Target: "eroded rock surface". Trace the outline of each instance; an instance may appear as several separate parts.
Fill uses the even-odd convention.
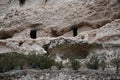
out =
[[[88,27],[83,30],[88,30],[95,29],[101,27],[106,24],[116,19],[119,19],[120,17],[120,12],[119,8],[120,8],[119,0],[91,0],[93,1],[87,0],[64,0],[48,0],[45,4],[45,1],[43,0],[36,0],[38,1],[30,0],[31,1],[25,0],[23,6],[20,6],[20,4],[19,0],[6,0],[1,2],[1,7],[5,7],[1,9],[1,15],[0,23],[1,28],[0,32],[2,31],[6,31],[10,30],[14,32],[14,34],[16,33],[20,33],[25,30],[29,28],[30,30],[27,32],[23,32],[24,33],[19,35],[19,36],[24,35],[22,36],[26,36],[26,33],[30,34],[29,33],[29,32],[31,29],[35,29],[41,34],[38,34],[39,37],[48,36],[58,36],[62,35],[67,32],[71,30],[75,27],[81,28],[84,27]],[[7,5],[8,7],[6,8],[5,6]],[[2,13],[4,14],[3,16]],[[18,38],[18,35],[17,36]]]
[[[110,71],[105,70],[107,71],[101,71],[101,72],[97,70],[83,70],[85,69],[76,71],[70,70],[72,71],[66,70],[56,70],[58,71],[54,70],[43,70],[45,71],[37,70],[27,70],[15,71],[11,73],[12,72],[3,73],[5,74],[0,74],[0,79],[3,80],[8,80],[8,79],[12,80],[10,79],[15,80],[44,80],[42,79],[49,80],[85,80],[83,79],[88,80],[86,79],[91,80],[101,80],[106,79],[104,80],[108,79],[106,80],[114,79],[118,79],[120,78],[118,74],[117,76],[114,71],[110,70]]]
[[[27,54],[32,52],[34,51],[37,53],[43,54],[47,53],[51,55],[55,55],[59,54],[68,58],[69,57],[77,57],[81,58],[81,63],[83,64],[92,55],[98,54],[99,55],[103,55],[107,58],[106,62],[110,62],[112,58],[116,57],[115,54],[120,52],[120,0],[0,0],[0,54],[5,53],[11,52],[15,52]],[[66,71],[62,70],[58,71],[46,70],[41,71],[35,70],[27,70],[4,73],[0,74],[0,80],[9,80],[7,79],[14,80],[44,80],[42,79],[49,80],[82,80],[87,79],[92,80],[115,79],[120,79],[119,74],[116,75],[115,70],[110,69],[110,70],[101,71],[99,70],[82,70],[74,71],[70,70]]]
[[[46,0],[23,0],[23,3],[19,0],[1,0],[0,5],[0,53],[11,52],[15,52],[28,53],[32,51],[36,51],[42,53],[59,54],[63,53],[68,54],[72,52],[73,50],[73,54],[77,54],[78,56],[79,52],[81,52],[87,54],[91,53],[92,51],[96,49],[96,51],[102,49],[106,49],[102,46],[111,45],[119,47],[120,31],[120,1],[118,0]],[[54,42],[56,46],[52,48],[49,46],[55,46],[51,43]],[[62,43],[61,38],[61,35],[63,39],[63,43]],[[96,45],[97,43],[97,47],[92,45]],[[60,42],[62,45],[59,45]],[[91,46],[92,46],[92,50],[91,51]],[[101,47],[98,46],[99,44]],[[119,48],[114,47],[117,49]],[[87,49],[88,47],[90,50]]]

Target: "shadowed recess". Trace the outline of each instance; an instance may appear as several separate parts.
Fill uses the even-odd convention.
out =
[[[37,31],[35,30],[31,30],[30,35],[30,36],[32,39],[36,39],[37,38],[36,33],[37,35]]]
[[[73,28],[73,37],[77,36],[78,33],[77,32],[78,28]]]
[[[21,6],[25,4],[25,0],[19,0],[19,2],[20,6]]]

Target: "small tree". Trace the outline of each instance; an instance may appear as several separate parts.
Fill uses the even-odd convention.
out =
[[[78,70],[80,67],[80,62],[74,59],[71,60],[71,65],[74,70]]]
[[[87,63],[86,61],[87,68],[94,69],[98,69],[99,65],[99,60],[97,55],[93,55]]]
[[[57,62],[55,63],[56,67],[60,70],[62,68],[63,68],[62,60],[61,62]]]
[[[114,58],[116,59],[112,59],[111,62],[116,68],[116,73],[118,74],[120,66],[120,58]]]
[[[101,66],[103,70],[105,70],[106,64],[107,63],[103,60],[102,60],[99,65]]]

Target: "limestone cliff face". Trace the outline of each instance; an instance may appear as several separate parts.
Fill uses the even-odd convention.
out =
[[[23,52],[28,53],[35,50],[36,51],[42,53],[46,53],[48,52],[52,54],[54,52],[55,54],[59,53],[63,53],[67,54],[70,52],[71,48],[74,49],[74,53],[79,54],[78,52],[83,51],[81,52],[87,51],[86,52],[90,53],[91,50],[87,50],[91,48],[88,45],[92,46],[92,49],[96,49],[94,45],[98,44],[98,45],[102,46],[108,44],[120,47],[120,40],[119,42],[120,36],[120,0],[21,0],[23,1],[17,0],[1,0],[0,3],[0,53],[9,52],[14,52],[12,51],[19,52]],[[87,46],[88,47],[84,50],[81,49]],[[65,52],[61,49],[67,49]],[[96,47],[100,50],[102,48]],[[55,46],[52,49],[51,46]],[[80,46],[83,45],[83,47],[81,48]],[[62,36],[62,40],[61,42],[61,38]],[[71,45],[74,44],[74,46]],[[61,44],[64,43],[63,45]]]
[[[91,43],[93,42],[102,43],[106,43],[119,44],[120,42],[119,40],[120,36],[120,19],[117,19],[113,21],[109,23],[108,23],[100,28],[88,31],[82,32],[77,36],[78,39],[82,39],[80,38],[84,37],[83,41],[84,40],[85,40]]]

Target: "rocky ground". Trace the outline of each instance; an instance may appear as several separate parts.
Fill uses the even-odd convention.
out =
[[[69,69],[57,70],[37,70],[27,69],[29,70],[14,71],[7,72],[2,74],[0,74],[0,80],[117,80],[117,79],[119,80],[120,78],[120,74],[116,75],[116,72],[115,74],[114,70],[109,69],[104,71],[99,70],[95,70],[81,69],[76,71],[74,70]]]

